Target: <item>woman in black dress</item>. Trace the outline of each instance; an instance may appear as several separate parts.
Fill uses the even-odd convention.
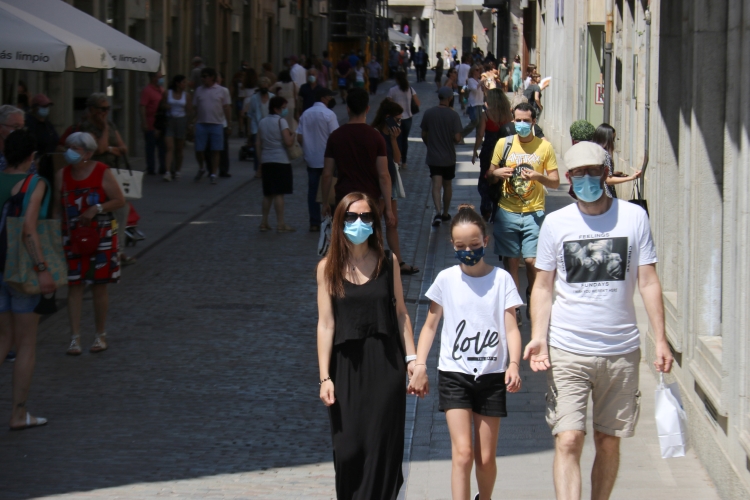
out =
[[[403,483],[402,467],[404,436],[407,365],[409,373],[413,372],[415,355],[412,326],[405,306],[398,262],[383,250],[381,223],[376,201],[363,193],[351,193],[342,199],[335,211],[332,227],[331,244],[327,255],[319,264],[317,270],[319,319],[318,326],[318,352],[320,376],[320,397],[329,409],[334,455],[337,498],[341,500],[395,500]]]

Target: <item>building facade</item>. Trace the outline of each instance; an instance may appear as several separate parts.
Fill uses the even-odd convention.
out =
[[[603,121],[609,99],[609,122],[617,131],[615,169],[626,172],[645,168],[643,185],[649,205],[652,228],[660,259],[658,269],[664,291],[667,336],[677,362],[668,380],[678,380],[688,417],[689,439],[724,499],[750,498],[750,341],[744,330],[750,319],[750,230],[748,191],[750,187],[750,98],[740,85],[750,77],[750,4],[736,0],[577,1],[538,0],[537,24],[539,35],[539,67],[543,76],[552,76],[552,83],[543,95],[544,111],[540,124],[560,155],[570,146],[569,125],[581,117],[597,125]],[[613,55],[609,68],[605,63],[607,13],[611,11]],[[644,355],[653,361],[653,338],[650,331],[643,337]],[[618,194],[630,199],[628,187]],[[610,90],[603,87],[607,77],[611,78]]]
[[[65,0],[75,7],[161,53],[163,69],[168,79],[177,74],[189,75],[194,57],[201,56],[207,65],[219,70],[225,76],[225,85],[229,86],[242,61],[248,62],[251,67],[259,69],[262,63],[269,61],[277,72],[285,57],[302,53],[320,55],[327,47],[326,0]],[[19,79],[27,84],[31,93],[46,93],[55,103],[49,119],[61,130],[79,120],[84,112],[86,99],[92,92],[106,92],[112,100],[112,118],[131,150],[133,156],[143,156],[143,142],[138,105],[140,91],[149,81],[145,73],[121,70],[111,70],[94,73],[46,73],[27,71],[20,72]],[[3,85],[3,101],[12,101],[12,84],[16,76],[10,69],[0,72]]]

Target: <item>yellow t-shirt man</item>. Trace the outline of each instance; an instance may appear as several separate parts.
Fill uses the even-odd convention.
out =
[[[506,140],[513,140],[513,144],[506,160],[506,167],[513,168],[514,172],[512,177],[506,180],[499,180],[503,183],[502,196],[497,206],[509,212],[520,213],[527,213],[545,210],[545,190],[543,185],[537,181],[524,180],[521,175],[523,168],[531,168],[542,175],[558,169],[555,152],[551,144],[537,137],[523,144],[515,135],[499,139],[495,147],[492,160],[492,165],[500,165]]]

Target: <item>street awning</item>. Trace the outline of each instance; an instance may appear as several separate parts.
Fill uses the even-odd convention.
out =
[[[73,71],[95,71],[101,69],[113,68],[114,64],[108,54],[106,49],[79,36],[5,2],[0,0],[0,68],[54,72]]]
[[[149,72],[155,72],[161,70],[161,54],[119,31],[61,0],[1,0],[4,2],[41,19],[70,33],[74,33],[81,38],[106,49],[115,68],[122,69]]]
[[[432,6],[425,6],[423,9],[422,16],[421,14],[421,19],[432,19],[434,14],[434,7]]]
[[[390,41],[394,43],[408,43],[412,41],[412,37],[396,30],[392,28],[389,28],[388,33]]]

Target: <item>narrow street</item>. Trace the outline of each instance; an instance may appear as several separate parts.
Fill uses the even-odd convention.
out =
[[[46,319],[40,327],[36,366],[29,404],[31,412],[50,419],[47,427],[16,433],[0,431],[0,498],[133,499],[168,498],[193,499],[335,499],[330,433],[327,412],[318,398],[316,339],[317,306],[314,274],[318,233],[308,233],[305,165],[294,163],[295,194],[286,197],[286,222],[298,230],[293,234],[259,233],[261,184],[253,178],[252,162],[236,162],[239,140],[233,140],[232,177],[216,186],[193,183],[194,161],[187,160],[183,179],[178,184],[147,178],[146,197],[137,203],[148,240],[134,249],[139,264],[125,269],[122,283],[110,287],[109,350],[99,355],[65,356],[69,329],[65,309]],[[509,417],[503,421],[500,434],[496,498],[554,499],[551,471],[553,442],[544,419],[544,375],[532,373],[523,362],[524,390],[509,398]],[[399,232],[405,260],[423,271],[404,280],[406,300],[417,333],[426,316],[427,302],[423,294],[439,271],[454,264],[447,226],[431,228],[432,206],[424,146],[420,138],[420,112],[411,131],[408,167],[402,174],[408,198],[399,201]],[[642,410],[636,438],[623,441],[622,469],[612,499],[718,498],[709,477],[692,451],[683,459],[661,460],[654,424],[653,397],[655,381],[643,360],[641,376]],[[450,442],[444,416],[437,411],[437,390],[424,400],[408,399],[404,499],[450,499]],[[479,165],[472,165],[470,144],[459,148],[459,167],[450,214],[460,202],[478,203],[476,180]],[[11,364],[0,366],[0,409],[10,409]],[[414,84],[425,110],[437,104],[434,83]],[[84,303],[83,344],[87,347],[94,337],[90,295]],[[548,196],[548,211],[570,203],[566,185]],[[589,437],[582,465],[586,479],[594,455]],[[371,103],[372,116],[391,83],[386,82]],[[438,345],[436,341],[428,367],[434,380]],[[346,110],[340,103],[336,108],[341,124]],[[530,336],[527,321],[522,330],[524,344]]]

